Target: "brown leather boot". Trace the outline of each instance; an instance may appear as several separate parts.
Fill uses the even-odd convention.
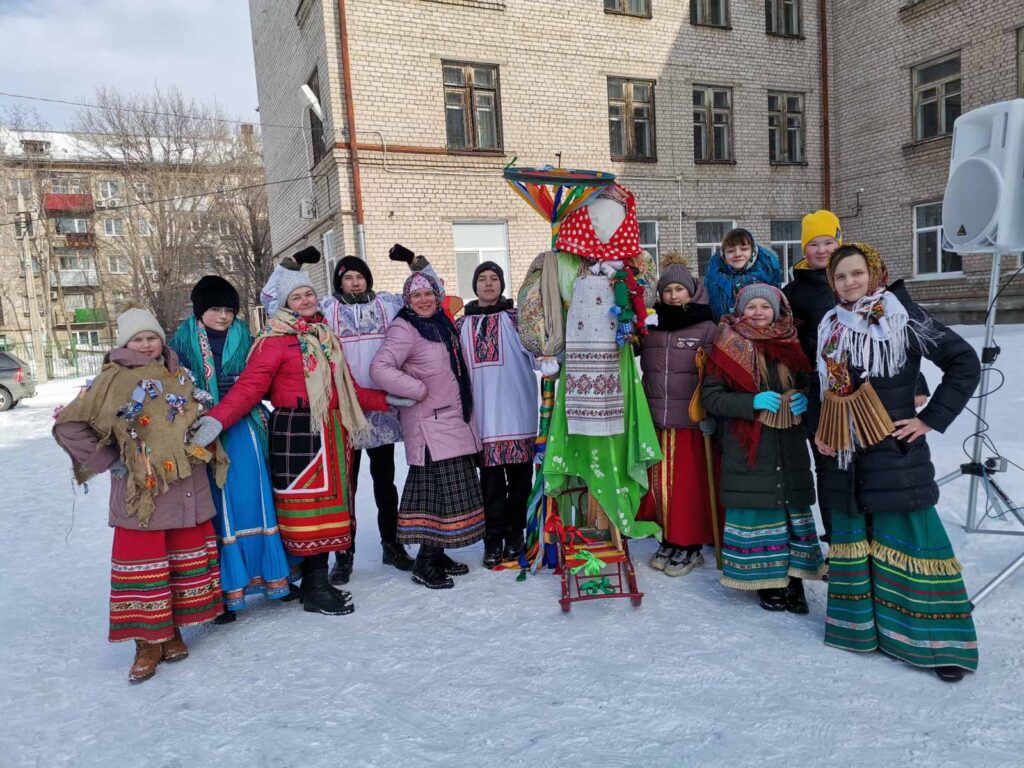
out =
[[[189,653],[188,649],[181,636],[180,631],[176,628],[172,639],[165,641],[162,645],[162,657],[164,661],[170,662],[174,662],[182,660],[188,657]]]
[[[136,639],[136,653],[134,661],[129,673],[129,682],[138,683],[147,680],[153,676],[162,657],[162,643],[151,643]]]

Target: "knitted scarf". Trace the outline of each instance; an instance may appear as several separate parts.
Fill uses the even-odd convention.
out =
[[[464,308],[464,313],[466,316],[475,315],[484,315],[495,314],[513,309],[514,305],[512,299],[505,297],[500,297],[495,304],[485,307],[480,305],[478,300],[473,300],[467,303]]]
[[[200,387],[212,394],[214,405],[221,401],[217,379],[214,355],[206,328],[193,316],[182,323],[168,344],[177,353],[182,364],[195,374]],[[253,340],[248,327],[244,322],[236,318],[228,329],[221,357],[221,372],[236,377],[244,369]],[[268,447],[268,430],[266,410],[258,404],[250,412],[248,417],[264,450]]]
[[[783,364],[794,373],[811,371],[811,366],[800,346],[789,303],[779,290],[780,317],[764,328],[756,328],[744,318],[734,314],[725,316],[721,319],[718,332],[708,363],[707,372],[721,379],[733,390],[757,394],[769,385],[761,380],[757,357]],[[733,429],[747,453],[748,464],[755,465],[762,427],[760,420],[733,419]]]
[[[445,313],[439,309],[430,317],[421,317],[411,310],[407,305],[399,311],[398,316],[410,323],[424,340],[443,344],[448,352],[451,369],[458,383],[464,421],[469,422],[471,416],[473,403],[471,382],[464,363],[459,337],[454,325]]]
[[[713,320],[710,307],[706,304],[698,304],[691,302],[681,306],[668,305],[658,301],[654,306],[658,322],[656,330],[667,331],[674,331],[689,327],[698,323]]]
[[[268,322],[253,345],[250,357],[262,340],[270,337],[295,336],[300,346],[307,396],[310,405],[312,430],[317,434],[329,416],[332,393],[332,382],[337,391],[342,424],[348,433],[350,441],[363,441],[368,437],[369,425],[359,405],[354,383],[339,342],[319,313],[308,319],[289,309],[280,308]]]

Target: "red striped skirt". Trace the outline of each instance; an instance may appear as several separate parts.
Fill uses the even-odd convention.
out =
[[[649,469],[649,491],[642,500],[637,519],[657,522],[663,529],[663,542],[682,547],[713,543],[709,482],[704,439],[700,429],[679,428],[658,430],[659,442],[664,459]],[[719,473],[717,456],[715,458],[715,474]]]
[[[176,627],[192,626],[209,622],[222,612],[220,573],[215,529],[210,520],[193,527],[163,530],[138,530],[115,528],[112,550],[109,641],[120,642],[138,639],[158,644],[171,638]]]

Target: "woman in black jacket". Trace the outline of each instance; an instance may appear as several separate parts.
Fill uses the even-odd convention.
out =
[[[741,590],[757,590],[763,609],[808,613],[802,582],[803,578],[819,579],[825,569],[811,511],[815,495],[803,424],[781,425],[789,419],[764,417],[762,412],[800,417],[809,405],[805,392],[810,365],[799,345],[788,303],[779,289],[761,283],[743,287],[737,297],[735,314],[723,317],[709,361],[708,374],[702,389],[702,403],[709,414],[723,418],[722,441],[721,500],[726,507],[721,584]]]
[[[939,495],[925,434],[933,429],[943,432],[965,407],[980,378],[980,366],[976,353],[966,342],[911,301],[900,281],[887,288],[888,272],[878,253],[867,245],[853,244],[840,247],[829,260],[828,277],[841,303],[821,320],[816,361],[822,394],[816,446],[825,459],[821,493],[834,514],[825,644],[866,653],[877,648],[913,665],[935,669],[940,679],[955,682],[977,667],[977,641],[960,567],[935,508]],[[941,383],[920,415],[915,411],[914,397],[922,356],[943,370]],[[859,415],[843,410],[853,400],[859,403]],[[873,428],[880,437],[867,437]]]

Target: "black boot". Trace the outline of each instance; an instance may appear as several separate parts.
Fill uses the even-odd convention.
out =
[[[782,611],[786,609],[786,603],[785,590],[781,588],[758,589],[757,591],[759,598],[760,606],[767,611]]]
[[[503,542],[499,540],[495,542],[485,542],[484,554],[482,563],[484,567],[490,570],[503,562],[504,552]]]
[[[809,614],[809,609],[805,595],[803,583],[802,579],[791,577],[785,592],[785,609],[789,612],[796,614]]]
[[[470,569],[467,565],[454,561],[441,548],[438,558],[438,566],[443,573],[447,576],[460,576],[468,574]]]
[[[213,624],[218,625],[223,625],[231,623],[237,620],[237,614],[233,611],[225,608],[225,610],[213,620]]]
[[[383,552],[382,561],[384,565],[390,565],[401,571],[407,572],[413,570],[415,560],[408,553],[404,546],[396,542],[382,542],[382,548]]]
[[[329,583],[326,567],[305,569],[302,586],[302,601],[305,612],[316,612],[328,615],[344,615],[352,613],[355,608],[351,601],[348,593],[333,589]]]
[[[440,569],[439,560],[441,552],[440,548],[428,545],[421,545],[412,570],[412,580],[431,589],[451,589],[455,582]]]
[[[965,675],[965,669],[955,666],[940,666],[934,668],[935,674],[942,680],[946,682],[953,683],[961,681]]]
[[[504,562],[514,561],[518,561],[520,557],[524,552],[524,543],[522,535],[516,536],[518,537],[506,539],[505,548],[502,556]]]
[[[336,586],[347,584],[349,582],[353,568],[353,556],[351,551],[335,552],[335,563],[330,572],[329,583]]]

